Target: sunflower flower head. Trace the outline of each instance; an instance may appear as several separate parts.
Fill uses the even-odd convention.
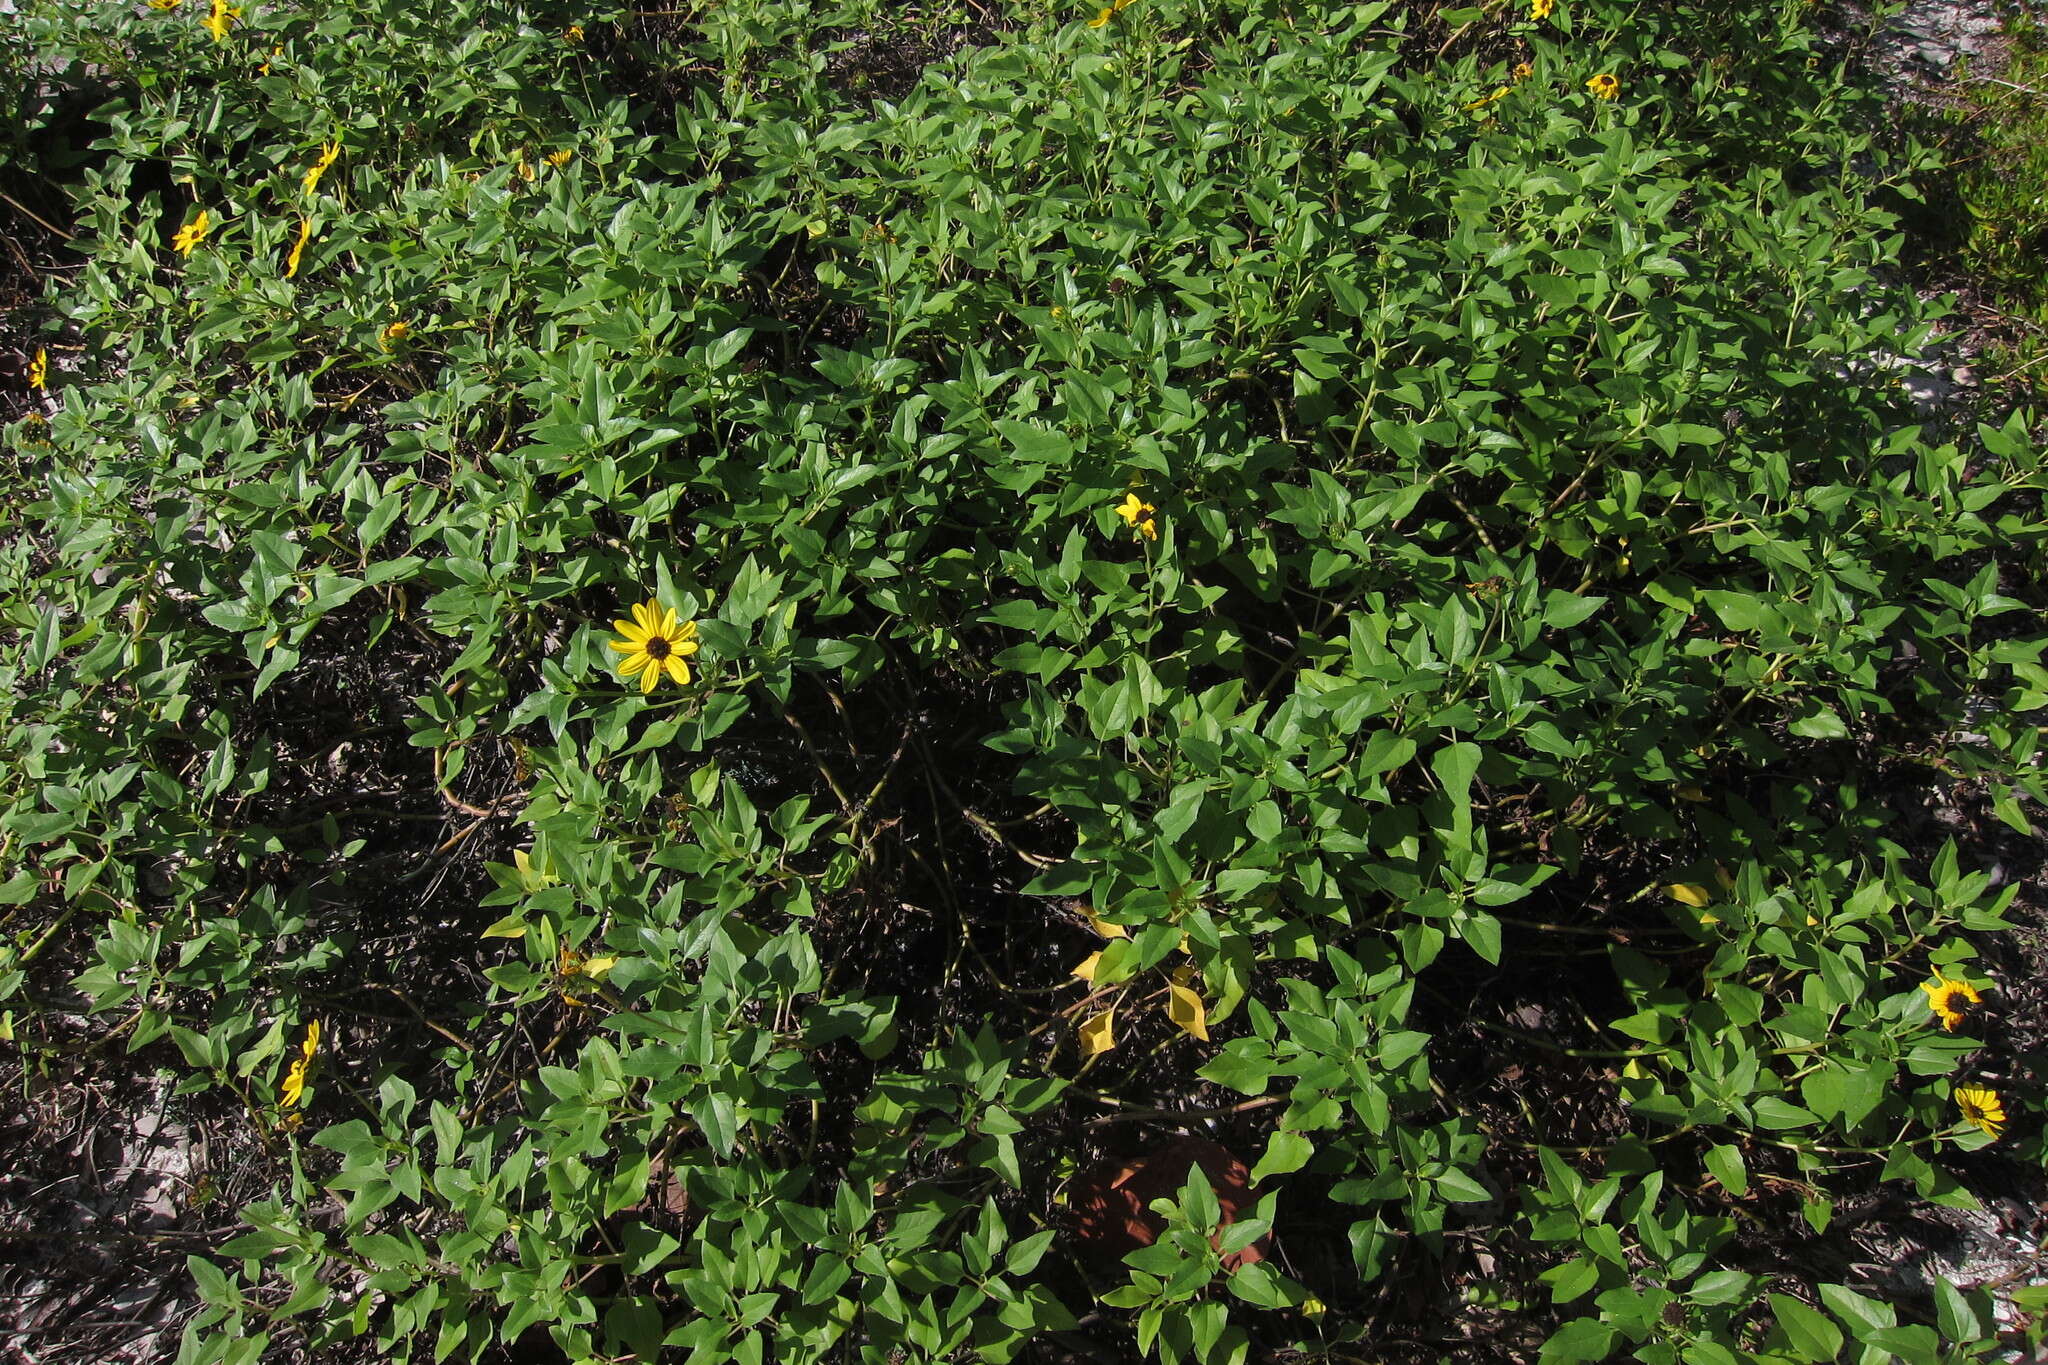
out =
[[[1995,1090],[1981,1087],[1958,1087],[1953,1092],[1953,1097],[1966,1123],[1973,1125],[1995,1140],[2000,1134],[2000,1130],[2007,1120],[2002,1100]]]
[[[225,0],[212,0],[211,11],[202,24],[213,36],[217,44],[226,42],[229,29],[233,21],[240,18],[242,14],[242,8],[227,4]]]
[[[304,249],[308,242],[312,228],[311,218],[302,218],[296,239],[287,257],[285,278],[293,278],[299,270]]]
[[[1157,540],[1157,528],[1152,514],[1156,512],[1154,505],[1143,501],[1134,493],[1127,493],[1123,502],[1115,507],[1116,514],[1138,535],[1149,540]]]
[[[210,214],[203,208],[196,217],[177,231],[172,242],[172,250],[188,257],[194,249],[210,232]]]
[[[27,375],[29,386],[39,392],[47,391],[48,363],[46,348],[39,347],[30,364]]]
[[[340,156],[341,146],[337,140],[323,143],[321,152],[302,177],[302,192],[311,195],[326,172]]]
[[[293,1061],[280,1087],[280,1107],[288,1110],[295,1108],[301,1103],[305,1087],[308,1061],[302,1057]]]
[[[388,352],[394,349],[396,345],[406,339],[410,334],[411,326],[409,322],[401,320],[393,322],[382,329],[379,335],[380,348]]]
[[[618,661],[619,671],[629,678],[637,677],[643,693],[651,692],[664,674],[679,685],[687,685],[692,677],[685,659],[698,651],[696,622],[679,620],[674,611],[651,599],[631,608],[631,620],[616,620],[613,625],[623,638],[608,641],[610,648],[622,656]]]
[[[1555,0],[1531,0],[1531,18],[1535,21],[1541,21],[1549,18],[1555,8]]]
[[[1616,99],[1620,88],[1618,78],[1610,73],[1602,73],[1589,78],[1585,84],[1597,99],[1610,101]]]
[[[1977,989],[1966,982],[1947,978],[1937,969],[1933,981],[1920,983],[1920,989],[1927,993],[1929,1008],[1941,1021],[1945,1029],[1952,1032],[1964,1021],[1969,1008],[1981,1003],[1981,996]]]
[[[280,1085],[280,1107],[288,1111],[298,1107],[303,1099],[308,1069],[318,1048],[321,1035],[321,1026],[317,1019],[308,1023],[302,1044],[300,1056],[293,1061]]]

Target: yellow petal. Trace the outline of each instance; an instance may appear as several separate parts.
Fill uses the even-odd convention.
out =
[[[686,657],[692,655],[699,651],[700,646],[697,642],[690,640],[682,640],[672,644],[672,652],[673,656]]]
[[[1712,898],[1709,892],[1703,887],[1693,884],[1671,884],[1663,888],[1665,894],[1673,899],[1693,907],[1701,907],[1710,903]]]
[[[672,634],[672,638],[678,642],[685,642],[693,640],[697,634],[697,623],[693,620],[681,624]]]
[[[1114,11],[1110,8],[1102,8],[1095,19],[1088,21],[1087,26],[1091,28],[1100,28],[1106,25],[1110,20]]]
[[[1114,1010],[1110,1009],[1097,1014],[1080,1025],[1079,1034],[1083,1055],[1092,1057],[1113,1049],[1116,1045],[1113,1022]]]
[[[320,1022],[316,1019],[308,1023],[305,1038],[302,1045],[302,1053],[308,1060],[312,1057],[317,1049],[321,1035],[321,1027]]]
[[[649,666],[642,668],[640,676],[640,684],[643,694],[651,693],[657,684],[662,674],[662,669],[658,662],[649,658],[647,662]]]
[[[1087,982],[1093,982],[1098,965],[1102,956],[1102,952],[1098,951],[1091,954],[1071,970],[1070,975]]]
[[[623,674],[631,676],[650,666],[658,666],[651,656],[642,651],[637,651],[617,661],[617,665]]]
[[[612,625],[620,634],[630,641],[643,642],[649,637],[650,632],[633,622],[622,620],[615,620]]]
[[[1176,983],[1169,986],[1167,1009],[1169,1017],[1181,1030],[1198,1039],[1207,1041],[1209,1036],[1206,1024],[1206,1009],[1199,995],[1188,986]]]
[[[687,685],[691,680],[691,674],[687,665],[682,658],[672,655],[665,662],[667,671],[672,680],[679,685]]]
[[[658,632],[658,604],[650,598],[647,602],[634,605],[631,610],[632,619],[640,625],[645,634],[650,636]]]

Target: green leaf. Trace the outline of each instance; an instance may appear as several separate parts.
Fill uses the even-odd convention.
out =
[[[1581,1317],[1565,1324],[1544,1343],[1539,1356],[1539,1365],[1575,1365],[1606,1360],[1615,1340],[1616,1332],[1613,1327],[1597,1318]]]
[[[1290,1174],[1301,1169],[1311,1157],[1315,1149],[1312,1141],[1302,1134],[1285,1130],[1276,1130],[1270,1135],[1265,1152],[1250,1173],[1249,1182],[1256,1186],[1269,1176]]]
[[[1805,1360],[1815,1362],[1833,1361],[1841,1350],[1844,1340],[1841,1330],[1824,1314],[1798,1300],[1782,1294],[1772,1293],[1767,1298],[1777,1323],[1792,1347]]]
[[[1746,1196],[1750,1188],[1745,1162],[1740,1149],[1730,1144],[1721,1144],[1710,1149],[1704,1156],[1704,1163],[1709,1173],[1732,1195],[1739,1197]]]

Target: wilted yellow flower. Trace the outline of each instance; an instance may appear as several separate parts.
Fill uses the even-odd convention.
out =
[[[534,180],[536,176],[535,168],[521,155],[516,162],[516,174],[521,180],[529,182]]]
[[[397,343],[405,339],[412,329],[409,322],[401,320],[391,323],[382,330],[379,337],[380,347],[387,352],[393,349]]]
[[[285,278],[294,278],[299,268],[303,251],[310,237],[312,222],[310,218],[302,218],[297,237],[287,257]]]
[[[1463,108],[1467,110],[1482,110],[1504,98],[1510,93],[1510,87],[1502,86],[1490,94],[1465,104]]]
[[[564,32],[564,41],[573,44],[583,43],[585,34],[581,24],[569,26]]]
[[[196,246],[207,236],[210,230],[210,217],[208,211],[202,209],[192,221],[179,229],[173,238],[172,249],[188,257]]]
[[[1517,63],[1511,70],[1510,75],[1512,80],[1518,82],[1533,75],[1533,66],[1527,61]]]
[[[1532,20],[1539,21],[1546,19],[1551,15],[1555,7],[1555,0],[1531,0],[1531,14]]]
[[[1929,997],[1929,1008],[1941,1021],[1946,1030],[1953,1031],[1964,1021],[1967,1008],[1981,1002],[1981,996],[1975,988],[1966,982],[1945,978],[1937,968],[1933,981],[1920,983],[1920,987]]]
[[[1604,100],[1613,100],[1618,96],[1619,86],[1618,79],[1610,73],[1602,73],[1589,78],[1585,83],[1588,89],[1598,98]]]
[[[324,142],[321,152],[316,160],[303,175],[302,182],[303,193],[311,195],[322,177],[338,158],[341,152],[341,146],[338,142]]]
[[[1964,1121],[1977,1127],[1994,1139],[2000,1135],[2000,1130],[2007,1120],[2001,1099],[1995,1090],[1978,1087],[1957,1087],[1952,1094],[1962,1114]]]
[[[642,693],[652,692],[664,672],[679,685],[687,685],[692,678],[685,659],[698,651],[696,622],[679,622],[675,612],[651,599],[631,609],[632,621],[616,620],[613,624],[623,638],[607,642],[610,648],[623,656],[617,663],[621,672],[630,678],[638,674]]]
[[[225,0],[212,0],[211,13],[201,24],[212,33],[217,43],[225,42],[232,21],[241,18],[242,8],[228,5]]]
[[[551,166],[559,168],[567,164],[573,158],[574,152],[568,149],[563,149],[547,154],[545,159]]]
[[[1112,7],[1103,7],[1099,12],[1097,16],[1088,22],[1087,26],[1091,28],[1100,28],[1107,25],[1115,12]]]
[[[1157,540],[1156,524],[1151,515],[1157,510],[1153,505],[1142,501],[1135,493],[1127,493],[1125,501],[1114,509],[1117,515],[1138,534],[1149,540]]]
[[[40,392],[47,390],[48,366],[46,348],[39,347],[29,366],[27,377],[30,388]]]

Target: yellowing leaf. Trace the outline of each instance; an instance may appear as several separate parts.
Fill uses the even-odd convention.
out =
[[[1176,983],[1169,986],[1167,1011],[1172,1022],[1183,1031],[1200,1040],[1207,1041],[1209,1037],[1206,1021],[1206,1009],[1199,995],[1187,985]]]
[[[501,919],[484,930],[480,936],[485,939],[495,938],[516,939],[522,938],[527,932],[527,925],[515,914]]]
[[[1092,1057],[1111,1050],[1116,1044],[1113,1023],[1114,1009],[1102,1012],[1083,1022],[1078,1030],[1083,1056]]]
[[[598,978],[617,964],[618,960],[617,956],[590,957],[582,961],[578,969],[583,974],[592,978]]]
[[[1663,888],[1665,894],[1673,899],[1692,907],[1701,907],[1710,903],[1712,898],[1710,893],[1703,887],[1693,884],[1671,884]]]
[[[1071,975],[1084,981],[1092,983],[1095,977],[1096,970],[1103,953],[1098,951],[1091,954],[1071,970]]]
[[[1674,794],[1682,799],[1693,802],[1707,802],[1709,798],[1700,787],[1694,784],[1680,785],[1674,789]]]
[[[1099,936],[1107,939],[1128,938],[1128,933],[1125,927],[1105,920],[1091,910],[1083,910],[1091,926]]]

